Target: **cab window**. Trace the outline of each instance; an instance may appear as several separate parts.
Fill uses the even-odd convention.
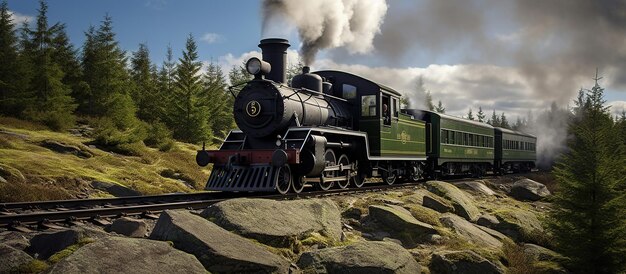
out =
[[[382,116],[384,125],[390,125],[391,123],[391,111],[390,100],[389,96],[383,95],[382,100]]]
[[[376,111],[377,107],[376,100],[376,95],[366,95],[361,97],[362,99],[362,111],[361,116],[365,117],[369,117],[376,116]]]

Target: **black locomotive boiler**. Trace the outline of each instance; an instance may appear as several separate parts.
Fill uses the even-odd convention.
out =
[[[496,131],[489,125],[480,126],[481,130],[480,137],[471,135],[471,130],[463,127],[471,123],[456,118],[453,124],[461,136],[465,135],[465,143],[462,136],[457,146],[462,148],[446,155],[443,150],[455,144],[441,143],[438,137],[451,131],[445,127],[446,117],[422,110],[399,109],[401,94],[393,89],[353,74],[339,71],[319,71],[312,73],[305,66],[303,73],[294,77],[289,86],[286,82],[286,50],[290,46],[287,40],[273,38],[261,40],[259,46],[262,50],[262,59],[252,58],[246,62],[246,70],[255,77],[245,85],[235,97],[233,114],[239,129],[231,131],[218,150],[200,150],[195,158],[200,167],[213,163],[213,168],[206,187],[207,190],[236,191],[301,192],[308,184],[325,191],[335,186],[340,188],[361,187],[367,177],[380,177],[388,184],[394,184],[397,179],[417,180],[425,176],[433,177],[442,174],[484,171],[502,172],[504,167],[512,167],[512,162],[497,163],[493,139]],[[524,154],[526,158],[516,159],[515,166],[534,167],[535,156],[533,152]],[[525,135],[525,141],[533,142],[533,136]],[[474,155],[482,155],[479,160]]]

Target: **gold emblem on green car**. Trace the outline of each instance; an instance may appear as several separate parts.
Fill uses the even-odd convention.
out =
[[[411,141],[411,136],[404,130],[399,134],[397,134],[397,139],[400,139],[402,142],[402,144],[406,144],[407,142]]]
[[[258,116],[261,110],[261,107],[258,101],[253,100],[249,102],[248,103],[246,106],[246,110],[247,114],[251,117],[255,117]]]

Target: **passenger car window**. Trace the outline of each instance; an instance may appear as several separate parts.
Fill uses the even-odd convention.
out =
[[[376,101],[376,95],[364,95],[366,96],[362,96],[362,112],[361,116],[365,117],[372,116],[376,116],[376,108],[377,110]]]

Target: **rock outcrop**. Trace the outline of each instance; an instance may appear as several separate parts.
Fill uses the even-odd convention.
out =
[[[90,158],[94,156],[88,149],[75,145],[66,144],[58,141],[52,140],[45,140],[40,143],[41,146],[49,149],[55,152],[68,154],[72,154],[78,157],[83,158]]]
[[[409,211],[399,206],[389,205],[385,206],[377,205],[371,205],[369,208],[369,216],[381,226],[386,228],[386,230],[390,232],[404,243],[410,246],[416,244],[422,238],[430,234],[436,234],[437,232],[432,225],[420,221],[413,217]]]
[[[452,204],[448,201],[435,195],[424,195],[422,205],[425,207],[430,208],[441,213],[454,212],[454,208]]]
[[[464,181],[466,182],[462,182],[455,184],[458,187],[472,191],[476,193],[482,194],[487,196],[491,196],[496,194],[495,192],[483,183],[478,181]]]
[[[479,246],[487,246],[493,248],[499,248],[503,245],[499,240],[483,230],[482,230],[475,225],[460,217],[456,215],[447,213],[443,215],[440,219],[441,223],[445,226],[452,229],[456,233],[465,239],[469,242]]]
[[[123,217],[115,220],[107,229],[108,231],[117,233],[125,236],[139,238],[144,237],[147,232],[147,225],[145,221],[137,219],[127,217]]]
[[[93,243],[88,244],[80,248],[70,255],[62,260],[51,268],[50,273],[147,273],[206,273],[206,271],[200,263],[194,256],[175,249],[165,242],[142,239],[138,239],[117,237],[102,238]]]
[[[232,231],[249,238],[253,238],[265,244],[281,247],[289,247],[298,239],[308,238],[314,231],[335,241],[341,241],[341,213],[335,203],[326,199],[319,199],[284,201],[279,201],[264,199],[231,199],[211,206],[202,212],[201,216],[209,219],[227,230]]]
[[[7,245],[0,243],[0,273],[18,273],[21,266],[26,264],[33,260],[31,256],[24,252]]]
[[[47,232],[36,235],[30,240],[30,245],[27,250],[29,253],[33,254],[36,258],[41,259],[46,259],[55,253],[64,249],[74,244],[78,243],[80,239],[84,237],[80,231],[69,229],[55,232]]]
[[[536,201],[545,198],[551,194],[545,185],[529,179],[523,179],[515,182],[511,187],[509,195],[519,200],[525,200]]]
[[[445,182],[439,181],[430,181],[426,183],[427,189],[433,193],[448,199],[452,202],[456,214],[470,221],[475,221],[480,214],[480,212],[474,203],[470,195],[459,189],[453,185]]]
[[[183,210],[174,211],[168,210],[162,213],[149,238],[173,242],[175,247],[188,253],[195,255],[208,271],[219,273],[250,272],[279,273],[287,273],[290,264],[284,259],[247,239],[227,231],[217,225],[187,211]]]
[[[433,253],[430,265],[431,273],[438,273],[445,274],[449,273],[462,274],[466,273],[471,274],[481,273],[482,274],[490,274],[492,273],[497,274],[504,273],[503,269],[497,265],[489,261],[472,251],[468,250],[462,251],[441,251]]]
[[[90,184],[92,188],[104,191],[116,197],[120,197],[137,196],[141,195],[141,193],[132,189],[116,184],[107,182],[97,181],[92,181]]]
[[[376,242],[362,242],[340,247],[328,248],[302,254],[298,262],[298,266],[302,269],[304,273],[410,273],[420,273],[420,266],[411,255],[409,252],[396,243],[375,241]]]
[[[494,212],[494,214],[498,220],[498,224],[490,228],[494,229],[516,240],[525,240],[526,237],[535,233],[541,233],[543,229],[540,222],[534,213],[526,210],[515,208],[506,208]]]

